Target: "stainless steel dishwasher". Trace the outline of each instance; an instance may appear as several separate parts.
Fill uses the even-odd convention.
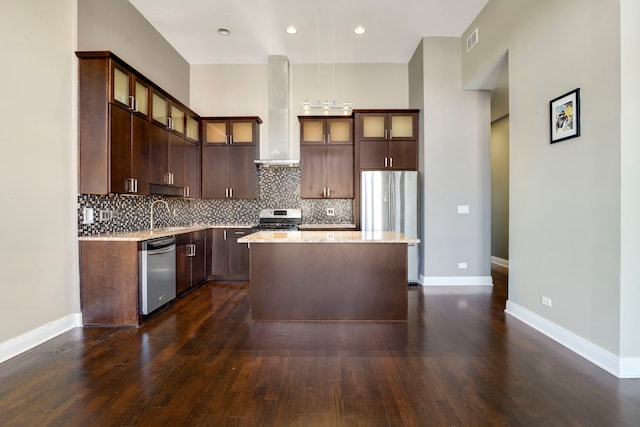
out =
[[[142,314],[147,315],[176,297],[176,240],[173,236],[150,240],[142,242],[141,257],[141,274]]]

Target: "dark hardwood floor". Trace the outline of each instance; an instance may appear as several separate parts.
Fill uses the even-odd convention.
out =
[[[619,380],[504,313],[507,277],[504,272],[494,271],[495,288],[408,288],[409,323],[250,323],[248,285],[206,284],[180,299],[137,329],[95,328],[75,329],[0,365],[0,425],[121,426],[201,425],[210,426],[473,426],[637,426],[640,422],[640,381]]]

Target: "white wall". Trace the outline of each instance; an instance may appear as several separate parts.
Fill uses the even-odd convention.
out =
[[[621,308],[621,344],[620,355],[625,358],[640,358],[640,341],[638,330],[640,323],[640,286],[638,286],[640,275],[640,140],[640,81],[640,50],[637,45],[640,38],[640,27],[637,22],[640,12],[640,3],[636,0],[622,0],[620,13],[621,19],[621,290],[620,294]],[[640,377],[640,371],[636,371],[636,377]]]
[[[424,188],[423,192],[424,202],[423,244],[424,248],[423,268],[426,284],[449,284],[457,282],[453,278],[464,276],[474,279],[463,283],[482,284],[490,283],[490,253],[491,249],[490,230],[491,201],[490,196],[490,98],[488,92],[463,90],[461,86],[460,42],[458,38],[430,38],[423,38],[424,100]],[[469,205],[470,213],[466,215],[458,215],[457,210],[458,205]],[[458,263],[467,263],[468,268],[464,270],[458,269]]]
[[[49,2],[37,0],[5,0],[0,15],[0,38],[3,44],[1,74],[4,83],[0,114],[3,131],[0,161],[1,199],[0,222],[3,226],[0,253],[0,348],[9,340],[52,322],[67,318],[80,311],[79,302],[78,255],[76,233],[76,131],[75,111],[76,63],[74,54],[76,21],[76,0]]]
[[[494,62],[509,51],[510,121],[510,229],[509,256],[510,260],[509,301],[558,325],[610,352],[619,355],[620,323],[620,95],[620,18],[619,1],[571,0],[556,2],[529,0],[491,0],[463,35],[463,41],[474,28],[479,27],[479,42],[468,55],[461,45],[463,84],[471,86]],[[549,100],[578,87],[582,89],[582,137],[554,144],[549,143]],[[552,308],[541,305],[541,295],[552,299]]]
[[[78,0],[78,50],[89,51],[111,51],[177,99],[189,106],[189,65],[175,49],[168,43],[128,0]]]
[[[191,65],[191,89],[192,109],[202,116],[259,115],[264,122],[261,126],[261,155],[266,158],[268,142],[268,83],[267,64],[251,65],[215,65]],[[342,102],[347,98],[355,108],[408,108],[408,81],[406,64],[335,64],[335,94],[336,102]],[[290,158],[299,159],[299,130],[298,115],[302,115],[301,104],[306,99],[313,103],[318,96],[318,79],[317,64],[290,64]],[[333,67],[328,64],[320,64],[320,100],[332,100],[334,94],[333,81]]]

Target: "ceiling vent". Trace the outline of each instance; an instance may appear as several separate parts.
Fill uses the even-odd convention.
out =
[[[478,28],[476,28],[467,39],[466,41],[467,53],[478,43]]]

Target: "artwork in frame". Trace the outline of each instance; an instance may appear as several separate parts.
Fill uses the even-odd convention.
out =
[[[551,143],[553,143],[580,136],[581,131],[580,126],[580,89],[578,88],[550,101],[550,129]]]

